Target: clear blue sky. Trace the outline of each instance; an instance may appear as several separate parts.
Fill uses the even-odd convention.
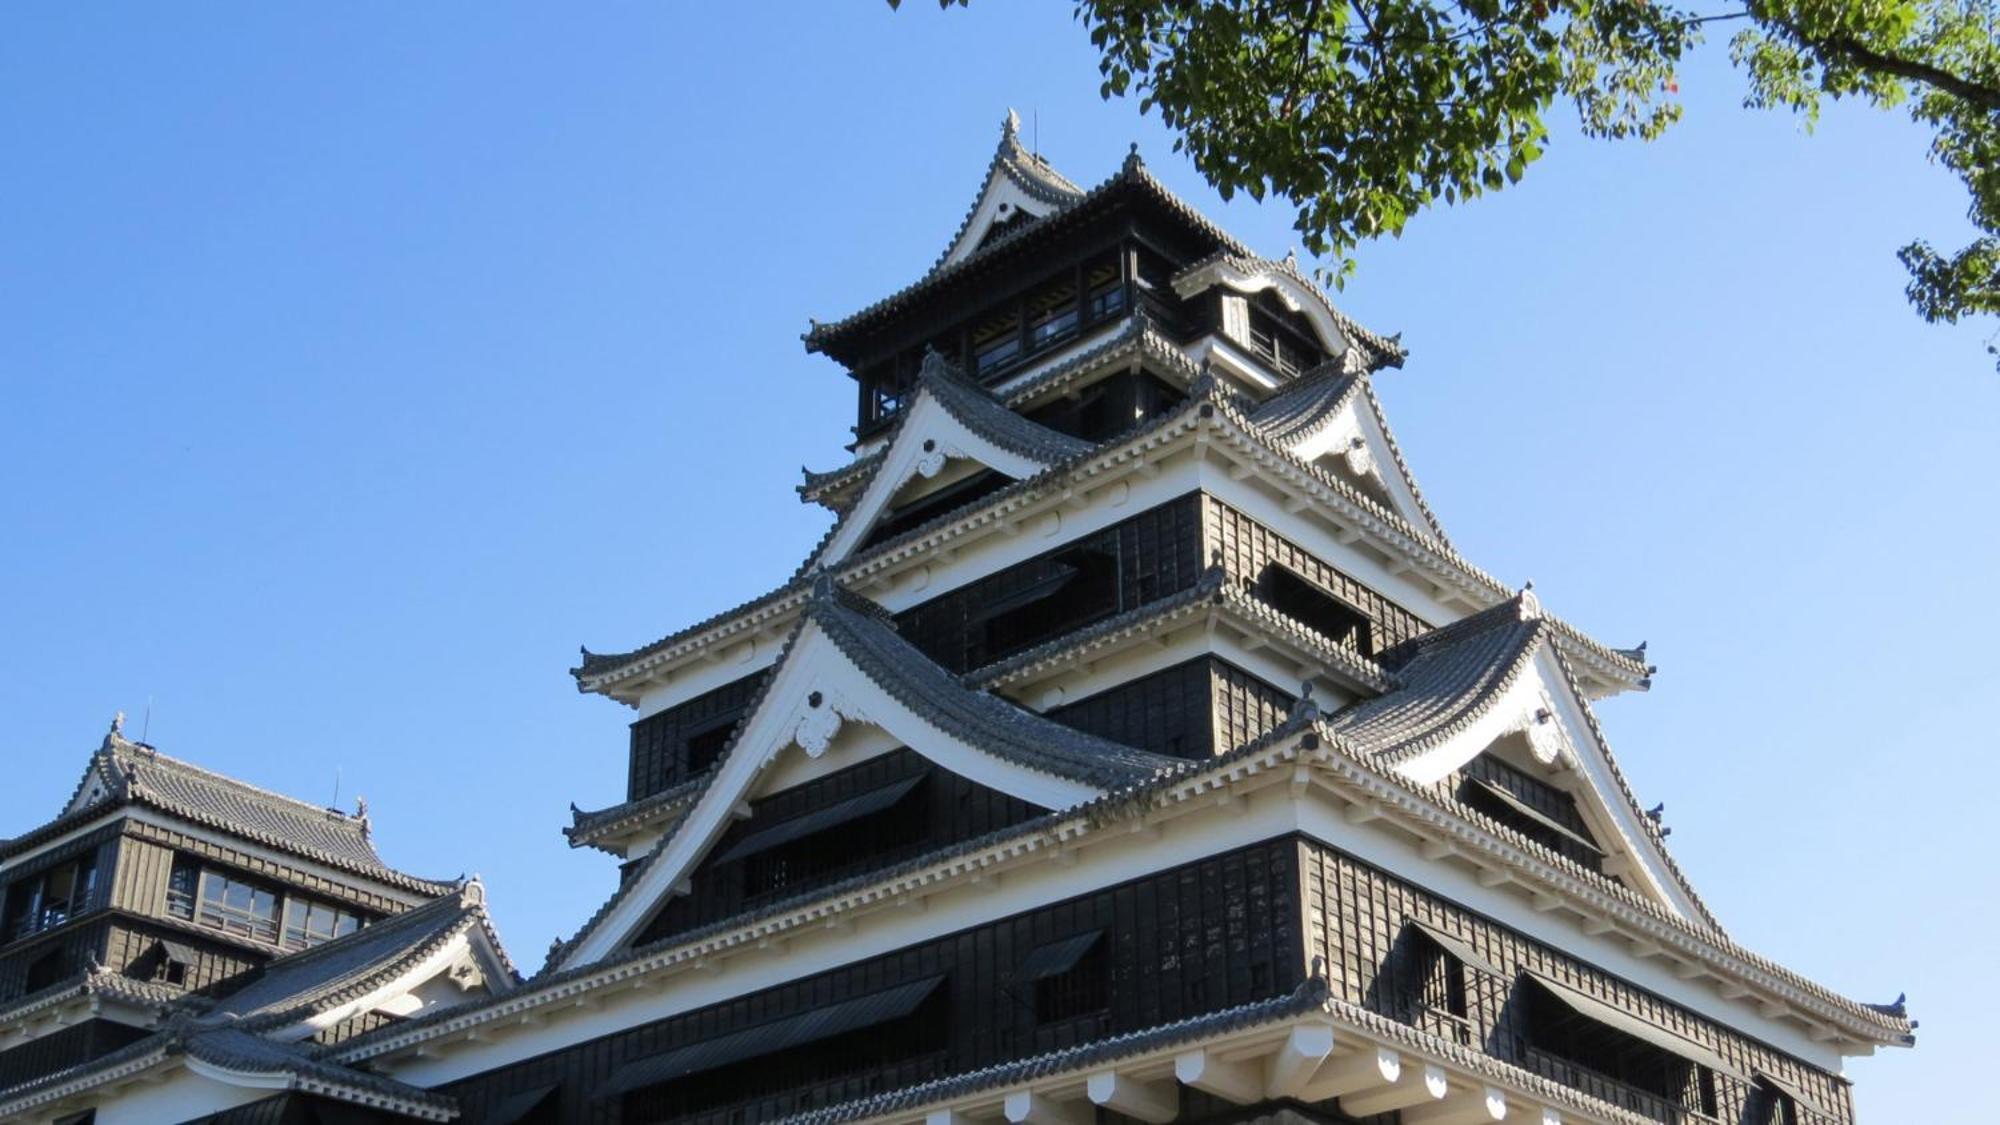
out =
[[[511,5],[13,5],[0,23],[0,835],[56,813],[114,710],[125,709],[162,749],[310,800],[367,795],[385,857],[421,874],[483,873],[505,936],[530,969],[611,890],[613,861],[563,844],[569,800],[594,808],[622,796],[627,711],[572,688],[575,650],[640,644],[777,584],[825,526],[792,495],[799,465],[834,465],[851,421],[851,384],[797,341],[808,317],[836,318],[913,279],[932,261],[970,203],[1008,105],[1038,117],[1041,149],[1077,180],[1101,180],[1135,139],[1164,180],[1268,254],[1292,245],[1284,210],[1218,201],[1133,103],[1099,101],[1093,54],[1065,4],[977,3],[970,12],[850,4],[603,5],[584,15]],[[1641,797],[1666,801],[1676,854],[1739,940],[1864,1000],[1909,992],[1924,1044],[1852,1067],[1870,1121],[1971,1121],[1949,1098],[1990,1062],[1989,960],[2000,890],[1991,866],[1999,378],[1977,329],[1925,327],[1907,307],[1893,250],[1914,235],[1962,241],[1964,198],[1910,126],[1865,110],[1834,111],[1810,138],[1788,117],[1747,113],[1718,49],[1680,80],[1690,120],[1661,144],[1613,146],[1562,136],[1519,189],[1415,222],[1404,240],[1369,247],[1342,304],[1371,328],[1403,332],[1413,359],[1381,384],[1394,425],[1433,503],[1466,553],[1613,644],[1651,643],[1659,686],[1602,709]]]

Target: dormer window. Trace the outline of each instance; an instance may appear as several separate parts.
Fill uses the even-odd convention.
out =
[[[1718,1112],[1717,1073],[1748,1080],[1712,1049],[1665,1029],[1577,987],[1539,973],[1524,973],[1516,1001],[1522,1008],[1522,1060],[1527,1067],[1566,1085],[1664,1122],[1686,1121],[1694,1114],[1713,1120]]]
[[[1331,591],[1290,567],[1274,562],[1264,568],[1256,583],[1257,596],[1263,601],[1339,646],[1364,656],[1372,656],[1374,652],[1371,622],[1365,613],[1334,595]]]
[[[1442,928],[1420,921],[1408,920],[1383,972],[1402,1018],[1421,1029],[1462,1044],[1471,1044],[1470,996],[1475,974],[1498,978],[1502,972],[1463,938]]]
[[[1101,930],[1095,930],[1038,946],[1024,958],[1012,977],[1017,988],[1032,988],[1031,997],[1036,1023],[1043,1026],[1102,1014],[1110,1005],[1109,973]]]
[[[1458,792],[1459,799],[1504,826],[1592,870],[1601,869],[1604,852],[1593,839],[1570,794],[1487,753],[1468,762]]]

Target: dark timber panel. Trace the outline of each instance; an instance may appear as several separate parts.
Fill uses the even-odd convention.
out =
[[[1153,752],[1197,760],[1240,746],[1274,727],[1287,716],[1292,697],[1218,657],[1204,656],[1127,682],[1048,712],[1048,717],[1085,732]]]
[[[23,1045],[0,1052],[0,1088],[4,1088],[89,1061],[133,1042],[147,1034],[145,1030],[103,1019],[91,1019],[70,1027],[41,1036]]]
[[[1839,1108],[1841,1122],[1852,1120],[1844,1087],[1838,1080],[1768,1046],[1711,1023],[1671,1003],[1320,844],[1307,842],[1300,849],[1307,899],[1308,949],[1324,959],[1333,995],[1480,1048],[1493,1055],[1675,1125],[1704,1120],[1656,1096],[1603,1079],[1533,1046],[1536,988],[1519,978],[1531,970],[1563,982],[1642,1020],[1709,1048],[1745,1074],[1757,1069],[1796,1084],[1828,1108]],[[1470,967],[1460,972],[1462,1013],[1449,1012],[1437,953],[1405,926],[1410,919],[1430,924],[1458,938],[1504,975],[1497,977]],[[1713,1077],[1717,1110],[1711,1119],[1731,1123],[1759,1121],[1765,1102],[1745,1083],[1723,1072]],[[1689,1073],[1685,1108],[1699,1109],[1699,1075]]]
[[[382,885],[366,876],[342,874],[339,878],[326,877],[254,853],[215,844],[203,838],[169,828],[126,820],[124,830],[128,837],[153,843],[180,853],[197,857],[336,903],[358,906],[374,914],[395,914],[409,908],[409,903],[384,892]]]
[[[702,694],[631,724],[628,800],[636,800],[662,791],[705,772],[754,695],[765,673],[760,672]]]
[[[692,876],[691,893],[674,897],[639,937],[643,945],[762,906],[1030,819],[1044,810],[945,770],[909,749],[899,749],[812,781],[752,801],[752,815],[731,825]],[[751,838],[807,816],[873,797],[897,797],[891,806],[845,822],[821,835],[731,859],[728,854]],[[810,864],[800,860],[838,848],[847,850]],[[791,871],[773,870],[774,863],[790,860]]]
[[[1116,613],[1129,610],[1189,588],[1199,579],[1203,566],[1200,549],[1199,494],[1190,493],[901,612],[894,617],[902,635],[939,664],[961,673]]]
[[[127,836],[120,841],[117,852],[117,862],[111,902],[114,907],[142,914],[158,916],[164,912],[168,881],[173,865],[174,854],[171,848]]]
[[[182,929],[121,918],[110,926],[104,959],[106,966],[127,976],[192,991],[206,988],[241,975],[271,960],[272,952],[252,949],[204,930]],[[179,970],[180,981],[172,980],[173,972],[160,942],[164,939],[194,953],[194,962]]]
[[[591,1096],[622,1065],[938,975],[945,977],[931,1000],[943,1005],[942,1031],[911,1057],[802,1088],[782,1089],[757,1080],[758,1068],[750,1066],[736,1092],[708,1090],[709,1107],[684,1120],[746,1125],[925,1079],[965,1071],[1289,992],[1304,979],[1297,900],[1299,846],[1288,838],[1253,846],[1063,902],[533,1059],[446,1088],[474,1123],[513,1094],[557,1083],[561,1122],[630,1124],[644,1118],[622,1116],[621,1099]],[[1038,991],[1016,977],[1029,955],[1060,940],[1101,930],[1100,971],[1109,977],[1102,1010],[1038,1021]],[[785,1066],[794,1072],[811,1060],[790,1056]],[[788,1047],[791,1056],[813,1048]]]
[[[1342,638],[1331,638],[1369,656],[1431,630],[1429,625],[1408,610],[1219,500],[1204,496],[1204,518],[1209,549],[1219,553],[1226,573],[1246,590],[1269,602],[1271,570],[1274,566],[1294,571],[1364,616],[1370,624],[1367,644],[1359,646]]]

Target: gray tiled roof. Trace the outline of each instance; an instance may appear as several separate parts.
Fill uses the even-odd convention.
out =
[[[1416,558],[1461,573],[1473,587],[1497,594],[1506,589],[1498,580],[1466,559],[1433,528],[1421,527],[1325,468],[1304,462],[1269,437],[1246,415],[1249,405],[1221,389],[1213,374],[1204,372],[1189,384],[1189,399],[1152,418],[1112,442],[996,491],[971,508],[945,513],[844,561],[843,566],[855,566],[934,533],[941,527],[1066,484],[1072,471],[1117,446],[1130,446],[1163,429],[1186,424],[1191,416],[1212,412],[1230,419],[1260,450],[1291,471],[1301,473],[1366,512],[1392,534],[1406,539]],[[586,653],[583,665],[572,670],[582,691],[593,690],[586,682],[687,642],[718,626],[749,619],[760,613],[775,615],[803,603],[806,593],[805,568],[782,587],[631,652],[613,655]],[[1581,657],[1587,658],[1592,672],[1646,687],[1652,672],[1640,653],[1605,646],[1557,617],[1546,617],[1547,624]]]
[[[1186,767],[1185,761],[1136,749],[1069,728],[990,693],[969,688],[898,635],[892,622],[871,604],[839,589],[828,575],[823,575],[807,613],[830,640],[879,686],[934,725],[973,746],[1038,771],[1105,788],[1125,787]]]
[[[185,995],[181,989],[132,978],[101,968],[92,968],[57,983],[27,994],[0,1008],[0,1028],[77,998],[107,998],[140,1007],[154,1007],[164,1011],[167,1006],[183,999]]]
[[[1402,688],[1343,709],[1327,720],[1327,726],[1358,751],[1391,763],[1407,759],[1445,740],[1478,719],[1518,677],[1547,629],[1527,593],[1385,651],[1380,660],[1402,682]]]
[[[595,810],[581,810],[572,805],[572,825],[562,830],[572,847],[594,845],[607,835],[628,825],[635,825],[666,817],[691,805],[701,790],[701,780],[693,779],[636,800],[630,800]]]
[[[385,1099],[439,1121],[456,1115],[456,1101],[448,1096],[319,1058],[309,1044],[289,1044],[266,1039],[190,1011],[177,1014],[166,1028],[95,1059],[0,1091],[0,1116],[10,1119],[66,1088],[91,1089],[93,1079],[108,1080],[120,1074],[146,1069],[177,1056],[186,1056],[225,1070],[284,1080],[273,1089],[308,1087],[321,1095],[375,1106]]]
[[[126,740],[114,728],[93,756],[69,803],[73,804],[94,785],[102,792],[98,798],[9,843],[8,852],[41,842],[109,809],[128,804],[143,805],[210,828],[428,896],[445,892],[455,884],[414,876],[388,867],[374,849],[367,818],[299,801],[160,753],[153,748]]]
[[[1040,219],[999,233],[971,255],[949,265],[935,268],[916,282],[840,320],[826,323],[814,322],[803,338],[808,351],[820,351],[851,331],[905,307],[915,299],[963,273],[996,257],[1001,251],[1037,237],[1058,237],[1077,219],[1092,212],[1096,206],[1129,191],[1148,197],[1165,206],[1195,231],[1223,250],[1247,256],[1251,251],[1164,186],[1137,157],[1136,146],[1115,175]]]
[[[1092,1040],[1078,1045],[815,1110],[789,1118],[788,1125],[826,1125],[883,1115],[1111,1062],[1135,1055],[1263,1025],[1323,1008],[1328,995],[1324,981],[1310,978],[1291,993],[1146,1029]]]
[[[1248,419],[1274,440],[1295,442],[1317,432],[1338,415],[1350,397],[1361,385],[1364,376],[1343,370],[1339,361],[1331,359],[1299,375],[1262,402],[1246,411]]]
[[[505,956],[483,908],[483,893],[474,882],[464,888],[315,947],[283,956],[265,965],[248,983],[230,991],[215,1002],[213,1011],[241,1019],[246,1028],[298,1021],[363,996],[400,977],[460,934],[481,928],[495,952]],[[505,991],[514,980],[492,982],[494,992]]]
[[[955,365],[933,349],[925,355],[918,378],[919,387],[929,391],[951,417],[999,447],[1045,465],[1089,453],[1096,443],[1067,435],[1031,420],[1009,408],[984,387],[964,376]]]
[[[897,634],[893,623],[881,608],[841,588],[830,571],[820,569],[811,580],[809,598],[770,674],[766,675],[713,768],[698,783],[697,801],[729,763],[742,727],[761,708],[771,683],[790,657],[799,634],[808,623],[817,625],[834,645],[883,690],[943,730],[973,746],[1039,772],[1110,789],[1128,788],[1190,768],[1187,761],[1132,748],[1073,730],[990,693],[969,687]],[[673,838],[669,834],[657,842],[633,877],[626,879],[571,938],[553,946],[545,973],[597,927],[628,894]]]

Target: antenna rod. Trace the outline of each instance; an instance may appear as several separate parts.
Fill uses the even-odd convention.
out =
[[[328,808],[336,810],[339,808],[339,796],[341,781],[341,772],[340,767],[336,766],[336,772],[333,799]]]
[[[153,696],[149,694],[142,724],[142,733],[140,742],[149,745],[150,716],[153,706]]]

